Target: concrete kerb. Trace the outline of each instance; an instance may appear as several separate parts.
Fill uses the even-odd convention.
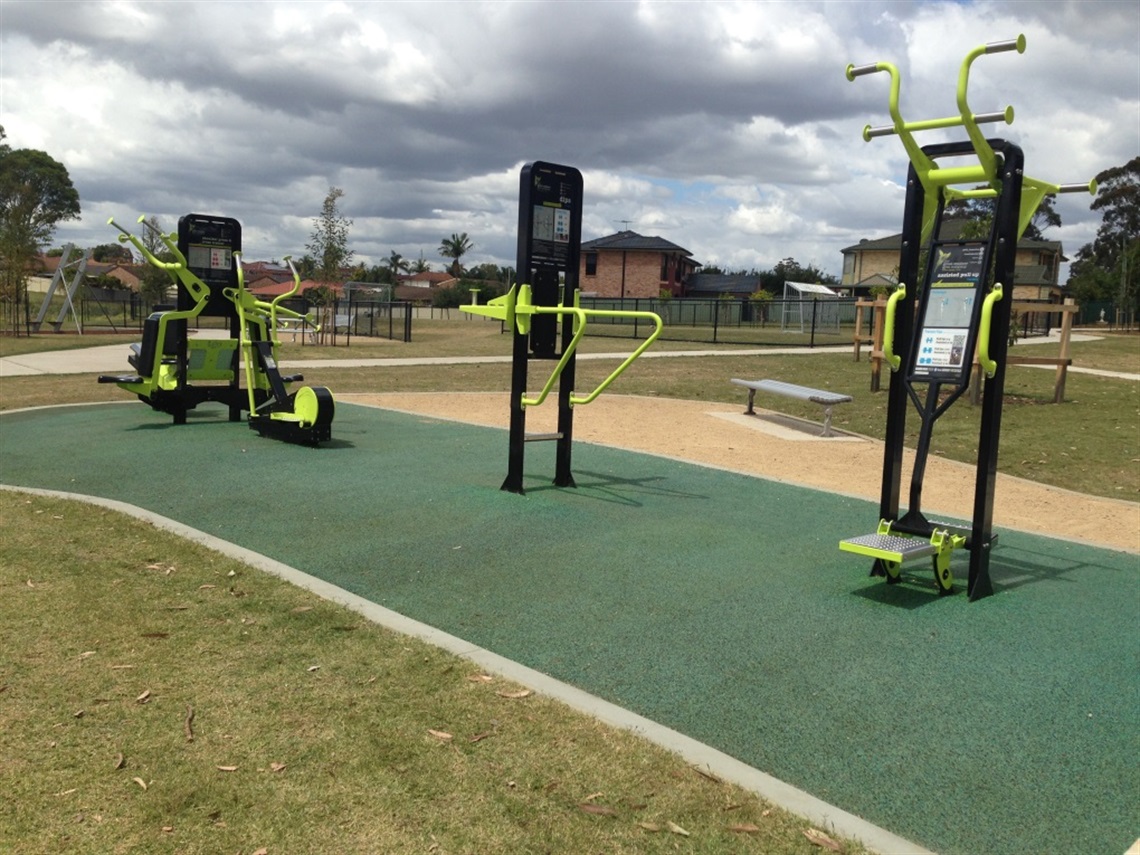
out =
[[[206,547],[354,611],[370,621],[398,633],[418,639],[466,659],[513,682],[523,685],[614,727],[630,731],[680,756],[688,763],[727,782],[736,784],[830,832],[859,841],[871,851],[888,855],[931,855],[935,853],[817,798],[694,739],[560,681],[452,635],[388,609],[274,559],[131,504],[95,496],[0,484],[0,490],[80,501],[123,513]]]

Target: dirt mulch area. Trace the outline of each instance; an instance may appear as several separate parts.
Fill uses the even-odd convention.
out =
[[[758,416],[744,416],[740,407],[724,404],[610,394],[575,410],[574,439],[724,468],[878,502],[883,461],[882,442],[847,433],[828,438],[817,437],[820,427],[757,409]],[[1077,540],[1084,543],[1140,553],[1140,504],[1085,495],[999,474],[995,494],[994,525],[1000,527]],[[484,426],[509,427],[509,396],[503,393],[388,393],[340,396],[345,401]],[[923,506],[930,516],[971,519],[975,467],[934,457],[928,460],[923,489]],[[553,401],[527,412],[527,432],[554,432],[558,409]],[[903,497],[909,488],[913,452],[904,453]]]

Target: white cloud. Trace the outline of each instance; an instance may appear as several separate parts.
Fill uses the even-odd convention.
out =
[[[233,2],[131,3],[5,1],[0,8],[0,112],[11,146],[44,149],[66,165],[81,195],[84,219],[60,229],[59,237],[90,245],[107,241],[106,215],[158,214],[166,223],[191,210],[236,216],[244,223],[248,256],[300,254],[329,185],[341,186],[359,259],[377,261],[393,251],[434,261],[439,240],[465,230],[476,244],[473,260],[513,264],[519,166],[536,158],[578,166],[587,184],[584,234],[595,237],[627,227],[668,238],[704,259],[742,268],[766,267],[787,256],[838,273],[843,246],[899,230],[906,159],[896,139],[860,140],[862,126],[887,122],[886,75],[845,81],[847,62],[893,61],[903,73],[902,110],[907,119],[953,114],[958,67],[967,49],[1025,32],[1027,52],[980,57],[971,74],[971,107],[987,111],[1013,104],[1017,120],[999,133],[1025,147],[1029,173],[1049,181],[1083,181],[1140,153],[1140,6],[1118,2],[816,3],[356,3]],[[1067,226],[1058,234],[1071,254],[1094,234],[1099,221],[1086,198],[1065,197],[1057,203]]]

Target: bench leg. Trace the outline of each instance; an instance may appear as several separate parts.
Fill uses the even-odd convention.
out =
[[[749,389],[748,392],[747,408],[745,414],[754,414],[754,400],[756,389]]]
[[[823,430],[820,436],[823,437],[831,437],[833,434],[831,430],[832,406],[824,406],[824,413]]]

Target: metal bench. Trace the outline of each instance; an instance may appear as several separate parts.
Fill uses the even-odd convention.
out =
[[[749,389],[746,413],[754,415],[754,400],[757,390],[808,401],[822,405],[824,409],[823,429],[820,436],[829,437],[834,435],[831,429],[832,408],[836,405],[852,401],[852,397],[849,395],[811,388],[781,381],[764,379],[760,380],[747,380],[732,378],[730,382]]]

